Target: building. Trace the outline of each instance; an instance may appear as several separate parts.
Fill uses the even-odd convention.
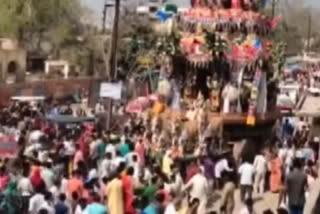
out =
[[[10,39],[4,38],[0,38],[0,78],[1,82],[6,82],[9,76],[14,82],[18,81],[23,81],[24,79],[26,68],[26,64],[27,54],[26,50],[23,49],[18,46],[18,42]]]

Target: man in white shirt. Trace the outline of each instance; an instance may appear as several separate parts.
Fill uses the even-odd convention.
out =
[[[227,171],[229,172],[234,171],[229,167],[228,162],[226,158],[223,158],[221,159],[216,163],[215,168],[215,176],[217,184],[217,185],[219,189],[222,188],[222,184],[221,177],[223,171]]]
[[[45,200],[43,195],[38,192],[30,198],[28,211],[29,213],[30,214],[38,214],[39,211],[42,205],[44,204]]]
[[[108,143],[106,147],[106,149],[105,153],[111,153],[112,154],[112,158],[113,160],[116,156],[116,147],[112,144],[114,143]]]
[[[263,152],[259,153],[261,154],[256,155],[254,162],[255,178],[254,186],[256,192],[262,194],[264,193],[265,179],[266,174],[267,170],[267,163],[266,159],[263,154]]]
[[[99,166],[99,176],[101,179],[105,177],[109,177],[116,169],[114,162],[112,159],[112,154],[108,152],[109,153],[106,153],[105,157],[102,161]]]
[[[21,194],[23,196],[29,197],[33,193],[33,189],[30,179],[29,179],[27,170],[26,169],[23,173],[23,177],[18,181],[18,187],[17,185],[18,190]]]
[[[184,190],[191,190],[189,191],[191,198],[191,200],[196,199],[198,199],[200,202],[197,213],[206,213],[206,207],[208,199],[209,187],[208,182],[205,176],[204,175],[204,170],[202,166],[200,169],[200,172],[198,173],[190,179],[190,181],[185,185]]]
[[[39,130],[35,130],[31,132],[29,136],[29,143],[33,144],[34,143],[38,143],[40,139],[40,137],[44,135],[43,132],[42,132]]]
[[[247,198],[251,199],[252,198],[253,180],[254,172],[254,167],[249,161],[245,159],[242,165],[239,167],[238,172],[240,175],[240,193],[241,201],[244,202],[246,198],[246,196],[247,194]]]
[[[47,192],[44,197],[44,200],[41,205],[39,210],[43,210],[41,209],[47,210],[48,214],[55,214],[55,210],[53,206],[53,201],[52,194],[49,192]]]

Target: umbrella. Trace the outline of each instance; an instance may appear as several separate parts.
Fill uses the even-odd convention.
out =
[[[130,101],[126,107],[126,112],[131,113],[140,113],[150,107],[151,107],[151,103],[149,99],[146,97],[140,97],[134,100]]]

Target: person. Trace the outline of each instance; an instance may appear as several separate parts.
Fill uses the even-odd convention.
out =
[[[35,194],[30,198],[28,211],[29,213],[30,214],[37,214],[39,211],[41,207],[45,200],[44,195],[41,194],[41,190],[40,188],[36,186],[34,189],[35,190]]]
[[[205,213],[206,211],[206,207],[208,199],[209,187],[208,182],[205,176],[204,175],[204,171],[203,167],[200,167],[200,171],[194,176],[191,178],[189,182],[185,185],[184,190],[186,190],[190,189],[190,192],[189,192],[191,199],[192,200],[196,198],[200,200],[200,203],[198,209],[198,213]]]
[[[158,178],[159,177],[155,176],[151,178],[151,182],[144,190],[141,196],[147,200],[147,203],[151,202],[154,198],[154,195],[155,197],[157,190],[158,192]]]
[[[120,145],[119,149],[121,156],[121,157],[125,157],[130,151],[129,144],[127,141],[122,141]]]
[[[84,211],[84,214],[108,214],[108,209],[107,211],[106,205],[105,207],[102,203],[101,205],[101,199],[99,195],[95,193],[93,196],[93,201],[94,199],[93,203],[89,204]]]
[[[33,192],[33,188],[29,177],[28,176],[28,170],[24,170],[22,176],[22,177],[18,182],[18,190],[22,196],[30,197]]]
[[[47,189],[50,189],[54,184],[54,174],[52,170],[52,163],[49,162],[44,165],[46,166],[42,168],[41,173],[41,177],[43,180],[45,184]]]
[[[279,192],[281,184],[282,170],[282,166],[281,159],[274,153],[273,155],[272,153],[272,158],[270,164],[270,188],[271,192],[275,193]]]
[[[221,196],[220,209],[220,213],[227,214],[232,214],[235,206],[235,200],[234,195],[236,188],[236,186],[234,182],[232,173],[228,172],[224,172],[222,176],[223,180],[226,180],[225,184],[224,184]]]
[[[229,172],[233,170],[229,167],[228,162],[226,158],[223,157],[219,160],[218,161],[215,166],[215,170],[216,186],[220,189],[222,186],[221,175],[223,171],[229,171]]]
[[[69,179],[67,185],[67,196],[69,199],[71,198],[73,193],[76,192],[80,197],[82,194],[84,189],[84,185],[82,180],[80,178],[80,174],[78,170],[74,170],[76,171],[73,171],[73,175],[72,178]]]
[[[13,180],[11,180],[8,184],[6,188],[2,193],[2,197],[3,195],[0,205],[0,213],[13,214],[15,214],[23,211],[24,206],[23,201],[21,202],[18,197],[17,183]]]
[[[238,170],[238,172],[240,175],[240,197],[242,202],[245,202],[246,198],[246,194],[248,199],[252,198],[253,182],[254,170],[254,166],[247,160],[249,159],[244,159],[244,162],[240,166]]]
[[[162,160],[162,170],[166,175],[170,177],[172,173],[171,168],[172,163],[173,165],[173,161],[171,157],[171,151],[169,150],[167,150]]]
[[[107,177],[111,176],[114,172],[116,167],[115,168],[114,161],[112,159],[112,153],[108,152],[105,155],[105,157],[101,162],[99,165],[99,174],[100,178]]]
[[[294,159],[293,164],[293,171],[288,174],[285,185],[286,187],[286,191],[288,196],[289,214],[303,214],[304,207],[305,203],[305,191],[306,191],[308,187],[307,178],[306,174],[303,172],[302,167],[301,161],[298,159]]]
[[[254,162],[255,177],[254,186],[256,188],[254,188],[257,193],[263,194],[264,192],[265,180],[267,169],[267,163],[266,159],[263,154],[263,152],[261,152],[257,155],[256,156]]]
[[[177,197],[176,196],[174,193],[170,193],[170,196],[172,199],[167,205],[165,209],[164,214],[176,214],[177,212],[177,208],[179,208],[181,203],[181,199]]]
[[[288,211],[286,209],[282,208],[278,208],[277,210],[277,214],[288,214]]]
[[[44,200],[40,206],[40,210],[44,209],[48,211],[48,214],[55,214],[55,210],[52,203],[53,197],[52,199],[52,194],[50,192],[46,192],[44,195]]]
[[[249,198],[245,200],[245,206],[240,210],[239,214],[256,214],[256,213],[253,207],[253,202],[252,198]]]
[[[145,146],[143,142],[143,139],[139,139],[136,144],[135,147],[135,151],[138,155],[141,165],[142,166],[146,165],[145,164]]]
[[[76,150],[73,160],[73,170],[77,170],[78,168],[78,164],[80,161],[84,161],[84,156],[83,152],[80,148],[80,145],[78,144],[75,145]]]
[[[59,196],[59,200],[56,204],[54,208],[55,208],[55,214],[69,214],[69,211],[71,214],[71,211],[66,203],[66,195],[63,193],[62,192]]]
[[[133,167],[129,167],[126,172],[126,174],[122,176],[122,183],[124,191],[124,195],[125,211],[126,214],[135,214],[135,210],[133,206],[134,199],[133,188],[133,179],[132,177],[134,173],[134,171]]]
[[[142,212],[142,214],[160,214],[160,212],[162,209],[162,205],[165,199],[165,198],[164,194],[158,194],[155,196],[155,200],[148,205]]]
[[[85,210],[87,206],[87,200],[84,198],[80,198],[78,203],[75,209],[75,210],[74,214],[83,214],[83,213]]]
[[[275,214],[271,211],[273,210],[268,209],[264,211],[263,210],[263,214]]]
[[[33,186],[33,188],[37,188],[43,190],[41,191],[45,190],[46,186],[45,188],[45,183],[41,176],[41,169],[38,167],[37,166],[34,170],[34,171],[30,178],[31,182]]]
[[[122,171],[122,169],[118,169],[116,176],[114,176],[110,183],[109,182],[106,189],[107,203],[107,207],[109,208],[110,214],[124,214],[124,207],[123,194],[124,196],[123,189],[123,185],[121,180],[120,179],[120,174]]]

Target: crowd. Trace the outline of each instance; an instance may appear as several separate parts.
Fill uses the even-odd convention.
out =
[[[253,194],[262,194],[267,190],[280,195],[278,213],[301,214],[308,194],[308,188],[318,175],[316,166],[318,137],[311,141],[308,135],[308,124],[301,121],[293,125],[287,119],[279,128],[278,143],[270,149],[264,149],[252,160],[244,156],[238,164],[230,154],[218,154],[207,149],[203,149],[196,155],[186,159],[184,145],[168,142],[157,136],[140,120],[124,124],[122,131],[114,132],[104,130],[99,123],[93,122],[74,124],[57,124],[44,120],[45,114],[73,115],[73,109],[68,106],[55,105],[51,107],[24,103],[14,103],[0,112],[1,134],[15,137],[19,146],[18,156],[14,159],[2,158],[0,165],[0,213],[7,214],[171,214],[205,214],[224,213],[255,214]],[[239,187],[243,209],[235,210],[235,195]],[[220,194],[218,209],[211,203],[214,194]],[[274,212],[266,209],[265,214]]]

